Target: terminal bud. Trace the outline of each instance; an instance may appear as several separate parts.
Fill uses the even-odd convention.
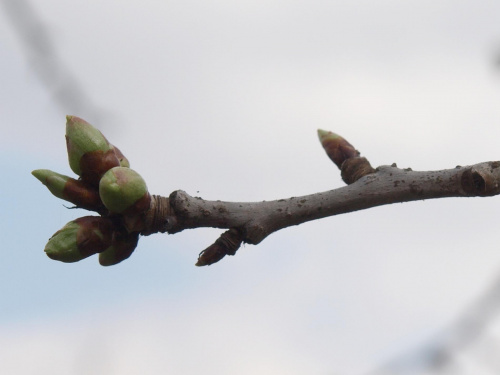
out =
[[[97,185],[101,177],[107,170],[120,165],[120,162],[113,148],[101,132],[83,119],[75,116],[67,116],[66,131],[66,140],[69,162],[71,169],[85,181],[93,185]]]
[[[328,156],[338,167],[340,169],[344,161],[348,159],[356,157],[360,155],[358,151],[346,140],[342,137],[332,132],[318,129],[318,136],[320,141]]]

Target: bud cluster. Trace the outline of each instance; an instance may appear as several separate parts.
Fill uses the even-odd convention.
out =
[[[109,142],[100,131],[84,120],[75,116],[67,116],[66,131],[66,142],[70,169],[80,177],[76,179],[45,169],[36,170],[31,173],[45,185],[54,196],[72,203],[77,207],[97,212],[102,216],[85,216],[72,221],[67,224],[50,238],[45,248],[45,252],[50,258],[64,262],[76,262],[99,252],[99,263],[104,266],[114,265],[128,258],[137,246],[139,234],[144,227],[145,214],[150,208],[151,198],[144,180],[139,174],[130,168],[130,163],[120,150]]]

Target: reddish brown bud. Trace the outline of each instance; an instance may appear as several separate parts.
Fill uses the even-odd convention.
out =
[[[211,245],[206,249],[201,252],[197,261],[195,265],[199,267],[213,264],[219,261],[227,255],[224,246],[217,242]]]
[[[322,145],[330,159],[337,165],[340,170],[342,164],[345,160],[359,156],[359,152],[348,142],[342,137],[332,132],[321,130],[319,128],[318,133],[319,139]]]
[[[223,233],[211,246],[206,249],[200,253],[196,266],[205,266],[210,265],[219,261],[227,255],[234,255],[241,245],[243,241],[243,237],[241,233],[236,229],[233,228]]]
[[[112,246],[107,249],[99,254],[99,263],[103,266],[109,266],[117,264],[130,257],[137,245],[139,237],[139,233],[131,233],[115,232],[113,240]]]

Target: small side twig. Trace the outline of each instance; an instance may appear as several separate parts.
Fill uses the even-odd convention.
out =
[[[219,261],[227,255],[234,255],[241,245],[244,237],[237,229],[233,228],[223,233],[211,246],[201,252],[197,261],[196,266],[203,266],[210,265]]]

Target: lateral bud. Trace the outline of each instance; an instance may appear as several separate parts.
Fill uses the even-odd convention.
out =
[[[332,132],[318,129],[318,136],[320,141],[328,156],[337,166],[340,169],[342,165],[345,160],[359,156],[360,154],[349,142],[342,137]]]
[[[76,180],[70,177],[45,169],[31,171],[33,175],[48,188],[51,193],[58,198],[68,201],[76,205],[77,207],[95,211],[100,211],[104,208],[99,196],[98,190],[94,187],[80,180]]]
[[[109,266],[117,264],[130,257],[137,245],[139,237],[139,233],[115,232],[113,238],[112,245],[107,249],[99,254],[99,261],[100,265],[105,266]]]
[[[206,249],[201,252],[197,261],[196,266],[205,266],[213,264],[219,261],[227,255],[234,255],[241,245],[243,241],[243,237],[239,230],[232,228],[225,232],[211,245]]]
[[[49,258],[67,263],[79,261],[97,253],[102,252],[107,249],[112,245],[113,234],[115,227],[110,219],[96,216],[85,216],[77,219],[68,223],[50,238],[44,250]]]

